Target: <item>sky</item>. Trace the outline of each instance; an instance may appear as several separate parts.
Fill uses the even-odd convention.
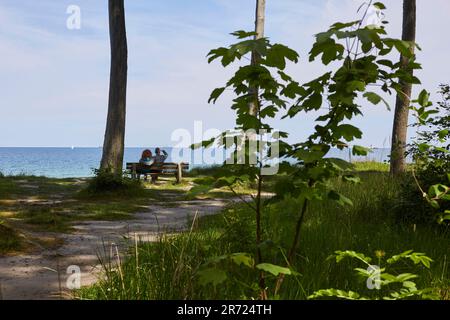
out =
[[[79,147],[97,147],[103,145],[108,99],[110,57],[107,0],[40,0],[38,5],[36,0],[0,0],[0,89],[0,147],[28,146]],[[194,135],[195,121],[202,121],[203,131],[213,129],[226,130],[234,127],[234,112],[229,108],[232,96],[229,92],[215,105],[208,105],[209,94],[214,88],[223,86],[235,69],[223,69],[219,63],[207,64],[206,55],[211,49],[233,43],[234,39],[228,34],[236,30],[253,30],[255,0],[125,0],[129,58],[126,146],[173,146],[172,133],[178,129],[186,129]],[[310,81],[326,70],[318,63],[308,63],[308,53],[314,41],[314,34],[324,31],[333,23],[339,21],[352,21],[358,18],[357,10],[363,0],[267,0],[266,35],[271,41],[286,44],[300,53],[300,63],[288,65],[287,72],[300,82]],[[448,33],[450,29],[450,0],[417,0],[418,12],[417,41],[423,49],[417,56],[424,69],[417,73],[423,84],[414,88],[415,95],[424,87],[432,93],[433,99],[438,99],[438,84],[450,82],[450,65],[447,61],[450,48]],[[379,147],[389,147],[393,113],[380,106],[364,106],[364,116],[354,120],[365,134],[358,144]],[[286,121],[274,121],[274,127],[289,132],[291,142],[299,141],[311,133],[314,117],[310,115]],[[385,0],[389,36],[401,37],[402,0]],[[81,29],[67,29],[67,7],[77,5],[81,11]],[[393,108],[396,97],[386,97]]]

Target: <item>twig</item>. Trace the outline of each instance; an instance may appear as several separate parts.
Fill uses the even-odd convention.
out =
[[[139,281],[137,283],[137,293],[139,297],[140,295],[140,287],[139,285],[140,281],[139,264],[139,256],[138,245],[138,241],[137,237],[138,237],[137,233],[135,231],[135,253],[136,271],[136,276],[137,276]]]
[[[373,0],[370,0],[365,11],[363,16],[360,21],[357,29],[361,28],[362,25],[366,16],[367,16],[368,11],[372,4]],[[357,40],[357,37],[355,37],[351,47],[349,51],[352,53],[354,46]],[[356,50],[355,57],[356,59],[357,52]],[[357,49],[358,51],[358,46]]]
[[[291,247],[288,254],[287,261],[288,267],[291,267],[295,253],[295,252],[297,248],[300,236],[301,227],[303,223],[305,214],[307,210],[308,205],[308,201],[306,198],[303,203],[302,210],[296,225],[295,234]],[[276,295],[281,287],[282,283],[283,283],[285,275],[281,273],[277,280],[274,294]]]
[[[116,244],[113,244],[115,247],[117,259],[119,273],[121,278],[122,286],[122,288],[125,294],[125,289],[124,276],[123,274],[121,261],[119,252],[118,247]]]
[[[229,185],[230,186],[228,186],[231,191],[232,191],[234,195],[238,197],[240,200],[248,206],[254,211],[256,211],[256,208],[253,206],[240,195]]]
[[[188,240],[186,241],[181,249],[179,260],[179,261],[175,270],[173,274],[172,281],[173,286],[174,284],[177,279],[180,272],[180,268],[185,265],[184,264],[184,255],[187,245],[190,243],[195,224],[197,220],[199,211],[197,209],[191,225],[191,227],[188,236]]]
[[[425,192],[424,191],[421,186],[416,176],[414,168],[412,168],[412,174],[416,184],[421,192],[423,197],[426,198],[428,198],[428,194]]]

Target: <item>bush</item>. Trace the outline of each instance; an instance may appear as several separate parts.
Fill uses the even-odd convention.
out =
[[[400,205],[397,209],[398,216],[401,220],[413,223],[426,223],[430,222],[435,223],[438,213],[450,209],[450,203],[447,201],[442,201],[439,208],[433,208],[426,200],[422,192],[428,192],[430,187],[439,184],[448,185],[448,174],[450,170],[450,85],[441,85],[440,90],[442,97],[442,101],[438,103],[436,116],[428,119],[424,127],[419,131],[418,135],[413,144],[409,146],[408,152],[414,160],[413,172],[414,176],[404,181],[401,186],[401,198]]]
[[[399,197],[396,201],[396,205],[393,206],[394,218],[397,223],[408,225],[411,224],[429,224],[433,225],[436,223],[434,211],[424,199],[413,178],[414,177],[404,177],[399,186]]]
[[[94,170],[95,177],[90,180],[86,188],[80,192],[82,196],[125,196],[129,197],[138,196],[142,196],[144,189],[141,184],[140,181],[128,178],[123,174],[120,175],[114,174],[108,171],[100,170]]]

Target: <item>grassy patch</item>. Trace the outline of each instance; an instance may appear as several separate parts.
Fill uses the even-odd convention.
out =
[[[71,229],[69,223],[70,219],[67,214],[50,207],[44,206],[37,207],[26,209],[17,214],[16,218],[21,219],[24,223],[35,226],[36,229],[44,231],[55,232],[66,232]]]
[[[0,221],[0,255],[4,255],[4,254],[12,252],[22,250],[23,246],[21,239],[17,232]]]
[[[376,162],[367,161],[369,162],[354,162],[353,164],[355,167],[356,171],[362,172],[364,171],[383,172],[389,172],[390,168],[390,167],[388,163]]]
[[[17,186],[15,182],[10,179],[0,176],[0,201],[2,200],[6,200],[11,199],[13,194],[18,191],[17,190]]]
[[[38,205],[25,208],[13,217],[23,222],[34,227],[34,229],[41,231],[60,232],[67,232],[71,230],[71,225],[77,221],[92,221],[94,220],[105,221],[128,220],[133,219],[133,214],[140,211],[149,210],[144,206],[147,202],[143,200],[139,201],[134,200],[129,202],[125,201],[107,201],[97,200],[99,201],[81,202],[76,202],[64,203],[56,205]]]
[[[12,227],[26,230],[52,232],[71,232],[71,227],[76,221],[97,220],[118,220],[133,219],[133,214],[140,211],[149,210],[145,208],[159,197],[160,190],[153,190],[132,182],[132,187],[114,191],[93,193],[87,190],[88,179],[56,179],[23,175],[23,176],[0,177],[0,218],[10,222]],[[179,191],[173,190],[174,194]]]
[[[215,165],[217,166],[202,167],[194,168],[188,171],[185,175],[188,177],[193,177],[193,178],[201,176],[211,176],[215,174],[219,171],[221,170],[221,166],[219,166]]]
[[[120,202],[93,202],[89,203],[79,204],[72,208],[71,218],[74,220],[100,220],[107,221],[124,220],[133,219],[133,213],[135,213],[143,210],[143,203],[135,202]]]
[[[362,184],[354,185],[336,181],[335,185],[338,190],[353,201],[354,206],[340,207],[333,202],[314,203],[308,210],[293,268],[301,275],[286,278],[280,293],[280,299],[304,299],[316,290],[330,288],[359,291],[364,294],[367,290],[365,283],[354,276],[354,267],[364,267],[351,259],[338,264],[327,258],[337,250],[353,250],[373,256],[376,250],[382,250],[389,256],[409,250],[425,253],[434,260],[430,269],[413,265],[399,264],[395,270],[399,272],[410,272],[420,275],[416,282],[419,288],[432,287],[443,299],[447,299],[450,286],[449,254],[450,242],[449,231],[434,227],[398,224],[392,213],[398,199],[398,183],[389,178],[386,172],[372,172],[360,172]],[[213,264],[217,274],[228,278],[225,282],[217,286],[200,284],[200,271],[211,258],[238,252],[254,253],[256,249],[254,243],[254,213],[242,205],[237,205],[218,215],[202,217],[197,223],[194,232],[163,238],[156,243],[138,245],[137,251],[133,248],[128,259],[120,267],[120,272],[115,268],[106,269],[106,278],[92,287],[80,291],[80,298],[97,299],[242,299],[257,298],[257,273],[248,268],[223,262]],[[265,206],[264,219],[264,237],[263,261],[281,265],[285,264],[284,255],[291,242],[295,222],[300,205],[297,199],[288,199],[276,205]],[[267,276],[267,286],[273,291],[275,278]]]

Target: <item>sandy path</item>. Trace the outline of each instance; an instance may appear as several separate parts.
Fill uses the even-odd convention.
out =
[[[217,213],[227,204],[226,200],[198,200],[194,201],[180,201],[169,204],[162,203],[149,206],[145,212],[137,213],[134,220],[120,221],[91,221],[80,223],[74,226],[75,231],[69,234],[57,234],[65,243],[56,250],[44,250],[34,254],[0,258],[0,299],[53,299],[70,298],[70,292],[65,285],[69,276],[66,272],[68,267],[72,265],[80,266],[81,272],[81,285],[89,285],[96,281],[100,269],[98,265],[98,254],[104,255],[105,251],[109,252],[113,243],[119,246],[119,252],[123,252],[127,245],[134,243],[135,236],[144,241],[151,241],[156,239],[159,232],[170,230],[181,230],[186,228],[189,216],[193,217],[197,211],[199,216]],[[55,270],[59,270],[59,275]]]

